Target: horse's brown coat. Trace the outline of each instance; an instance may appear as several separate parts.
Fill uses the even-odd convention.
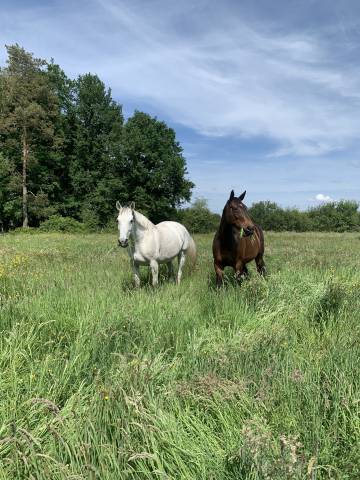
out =
[[[246,264],[252,260],[255,260],[258,272],[263,275],[265,272],[265,264],[263,259],[264,251],[264,236],[261,227],[255,224],[250,217],[245,206],[242,202],[245,196],[246,192],[236,198],[233,190],[224,208],[220,224],[213,241],[213,255],[217,286],[221,286],[223,281],[224,269],[227,265],[231,267],[235,270],[235,275],[239,279],[248,274]]]

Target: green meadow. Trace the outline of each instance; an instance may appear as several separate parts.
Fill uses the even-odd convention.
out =
[[[265,237],[268,276],[265,280],[259,277],[251,264],[250,278],[238,286],[228,271],[226,286],[219,291],[215,290],[211,250],[212,235],[196,236],[198,261],[194,271],[185,270],[181,286],[169,283],[163,269],[159,288],[151,288],[146,267],[142,274],[143,286],[135,291],[126,252],[116,246],[117,235],[111,234],[68,235],[62,234],[7,234],[0,237],[0,479],[179,479],[183,480],[280,479],[359,479],[360,472],[360,234],[267,233]]]

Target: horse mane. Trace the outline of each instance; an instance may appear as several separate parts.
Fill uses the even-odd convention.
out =
[[[230,228],[231,230],[232,226],[232,225],[228,223],[227,222],[225,216],[226,210],[228,207],[228,202],[226,202],[225,206],[224,206],[221,218],[219,227],[219,231],[222,235],[224,234],[226,229]]]
[[[137,223],[142,227],[146,229],[149,229],[156,226],[149,220],[149,219],[139,212],[134,210],[134,216]]]
[[[225,215],[225,211],[226,205],[223,210],[223,212],[220,221],[219,229],[219,233],[223,234],[224,232],[224,231],[229,224],[226,222]]]

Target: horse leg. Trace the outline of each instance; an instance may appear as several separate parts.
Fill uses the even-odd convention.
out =
[[[168,271],[168,275],[170,280],[173,279],[174,279],[174,271],[172,261],[168,261],[170,262],[167,262]]]
[[[133,264],[133,271],[135,286],[138,287],[140,286],[140,279],[139,264],[134,261]]]
[[[181,251],[178,256],[178,270],[176,283],[179,284],[180,284],[181,279],[182,275],[182,270],[185,263],[186,258],[185,253],[184,251]]]
[[[215,261],[214,264],[215,271],[216,275],[216,284],[217,288],[220,288],[222,286],[223,282],[224,270],[222,264],[218,263],[220,262]]]
[[[241,259],[236,262],[235,269],[235,279],[239,282],[246,278],[248,274],[248,271],[246,266]]]
[[[243,270],[242,276],[241,274],[242,279],[246,279],[249,278],[249,272],[246,265],[244,265]]]
[[[157,261],[155,260],[151,260],[150,265],[151,270],[152,274],[152,285],[155,286],[158,284],[158,276],[159,266]]]
[[[266,272],[265,262],[264,262],[262,253],[260,253],[255,259],[257,270],[260,275],[265,276]]]

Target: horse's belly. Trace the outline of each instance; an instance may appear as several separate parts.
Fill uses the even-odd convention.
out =
[[[159,236],[159,248],[158,259],[159,263],[168,261],[176,257],[180,252],[183,248],[185,243],[185,236],[187,232],[185,228],[175,222],[163,222],[159,224],[158,223],[157,228]]]
[[[221,250],[220,255],[221,262],[224,267],[232,267],[235,269],[237,263],[242,262],[244,265],[255,259],[258,253],[256,249],[251,246],[247,248],[241,248],[239,252],[235,252],[227,250]]]
[[[179,253],[181,249],[181,247],[178,242],[170,242],[170,241],[167,243],[165,242],[161,245],[158,258],[158,262],[160,262],[160,263],[169,261],[175,258]]]

